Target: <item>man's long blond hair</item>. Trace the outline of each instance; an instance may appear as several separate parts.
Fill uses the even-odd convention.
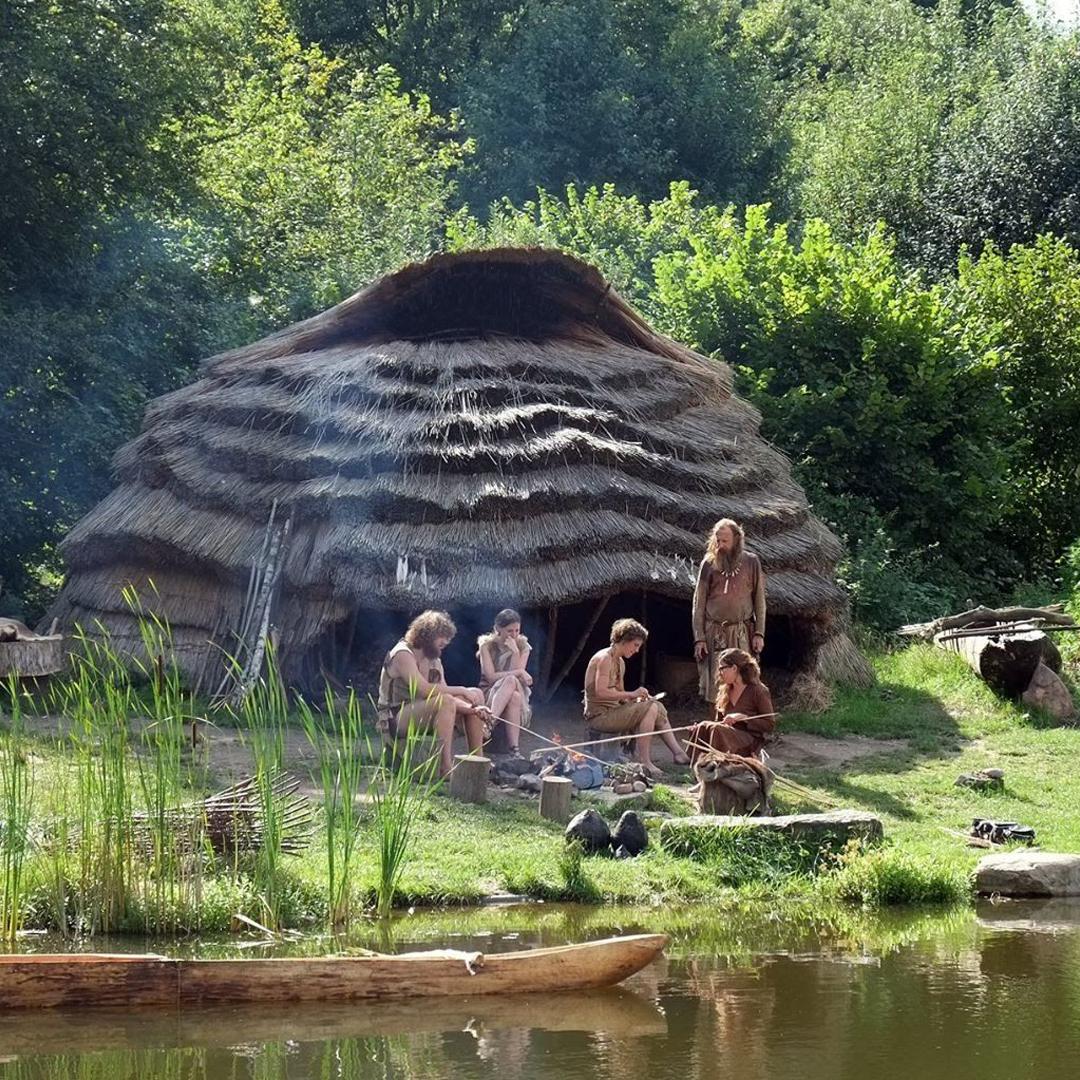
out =
[[[707,556],[714,565],[725,569],[734,569],[740,562],[744,549],[745,534],[741,525],[732,519],[728,518],[721,518],[712,528],[707,543]],[[722,553],[718,550],[717,539],[719,531],[725,527],[731,528],[734,538],[734,547],[730,553]]]

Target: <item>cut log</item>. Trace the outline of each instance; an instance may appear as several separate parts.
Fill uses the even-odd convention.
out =
[[[564,825],[569,821],[571,814],[571,800],[573,789],[573,783],[568,777],[547,776],[542,779],[539,810],[541,817]]]
[[[450,777],[450,797],[462,802],[479,804],[487,802],[488,781],[491,763],[489,758],[478,755],[457,755]]]
[[[1061,671],[1061,654],[1047,634],[1032,625],[1025,627],[1015,626],[1004,632],[989,626],[984,633],[972,633],[959,636],[946,632],[937,634],[934,639],[937,647],[960,654],[969,665],[996,692],[1009,697],[1018,698],[1028,687],[1040,662],[1055,672]]]
[[[997,609],[980,606],[958,614],[944,617],[926,623],[905,625],[897,631],[900,635],[918,637],[929,640],[946,631],[964,628],[989,627],[1022,621],[1037,622],[1070,627],[1074,620],[1062,611],[1062,605],[1056,604],[1040,608],[1010,607]]]

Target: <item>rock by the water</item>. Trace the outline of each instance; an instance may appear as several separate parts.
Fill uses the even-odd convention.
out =
[[[637,813],[633,811],[626,811],[620,818],[611,835],[611,842],[614,847],[624,847],[631,856],[635,856],[645,850],[648,845],[648,834],[644,823]]]
[[[681,854],[693,854],[701,844],[709,848],[709,841],[716,833],[726,831],[764,830],[777,833],[820,849],[840,850],[851,838],[873,841],[883,838],[882,820],[874,814],[851,810],[836,810],[831,812],[776,816],[752,817],[721,815],[697,815],[665,821],[661,825],[660,840],[663,847]]]
[[[1040,662],[1037,666],[1029,684],[1021,699],[1025,704],[1043,709],[1056,719],[1063,722],[1077,719],[1077,710],[1069,690],[1059,676],[1045,664]]]
[[[1080,896],[1080,855],[1021,851],[987,855],[981,859],[976,869],[975,878],[976,889],[980,894],[1010,897],[1049,897]]]
[[[595,853],[606,849],[610,846],[611,836],[608,824],[595,809],[589,808],[579,813],[568,823],[564,835],[568,842],[575,841],[580,842],[586,853]]]

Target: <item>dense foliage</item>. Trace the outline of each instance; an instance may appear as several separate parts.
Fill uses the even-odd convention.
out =
[[[384,271],[436,248],[515,242],[554,244],[596,262],[660,328],[736,366],[741,390],[761,408],[766,434],[789,454],[817,509],[849,542],[845,574],[861,618],[884,627],[964,601],[1006,596],[1021,579],[1052,578],[1080,528],[1080,194],[1080,31],[1045,25],[1006,0],[220,0],[12,0],[0,15],[0,336],[0,429],[6,434],[0,477],[0,609],[36,618],[57,580],[56,541],[107,488],[110,454],[136,430],[146,399],[191,379],[198,359],[333,303]]]

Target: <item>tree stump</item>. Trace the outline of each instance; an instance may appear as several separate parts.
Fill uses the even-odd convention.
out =
[[[476,755],[456,755],[454,763],[454,768],[450,775],[450,796],[458,801],[478,804],[487,802],[488,781],[491,763],[487,757]]]
[[[564,824],[570,820],[571,800],[573,789],[573,782],[567,777],[547,776],[542,779],[539,808],[540,816],[558,823]]]

